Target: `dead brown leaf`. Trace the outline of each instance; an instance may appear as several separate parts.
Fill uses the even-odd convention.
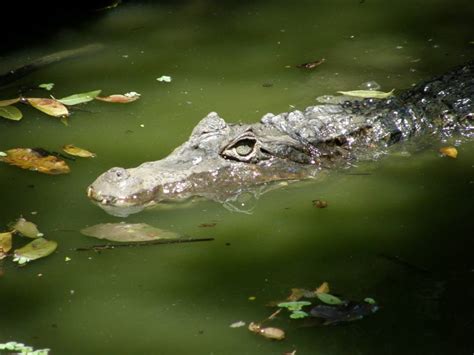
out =
[[[7,156],[0,156],[0,160],[11,165],[17,166],[23,169],[26,169],[52,175],[65,174],[69,173],[70,169],[65,161],[53,155],[49,155],[42,150],[37,150],[29,148],[15,148],[6,151]]]

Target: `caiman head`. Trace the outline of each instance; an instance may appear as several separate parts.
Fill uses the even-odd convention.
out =
[[[109,213],[118,216],[126,216],[163,201],[177,201],[196,196],[223,202],[244,192],[255,191],[255,187],[274,181],[300,179],[309,175],[308,164],[314,163],[311,152],[306,151],[300,140],[291,137],[272,125],[263,122],[251,125],[239,124],[228,124],[215,113],[209,113],[194,129],[189,139],[164,159],[145,163],[135,168],[126,169],[115,167],[102,174],[88,187],[88,197]]]

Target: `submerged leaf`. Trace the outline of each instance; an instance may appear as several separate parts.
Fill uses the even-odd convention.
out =
[[[43,238],[38,238],[29,243],[23,247],[15,250],[14,255],[14,260],[20,264],[24,264],[30,261],[45,257],[49,255],[54,252],[57,247],[57,243],[55,241],[47,240]]]
[[[38,87],[44,89],[48,91],[52,90],[52,88],[53,88],[55,84],[53,83],[45,83],[38,85]]]
[[[91,158],[96,157],[96,154],[89,151],[85,149],[77,147],[71,144],[67,145],[66,145],[62,148],[64,152],[71,155],[86,158]]]
[[[32,223],[21,217],[15,222],[15,223],[11,225],[11,227],[14,231],[18,232],[24,236],[31,238],[38,238],[43,236],[43,233],[39,232],[39,231],[36,224]]]
[[[60,174],[65,174],[70,172],[70,168],[65,161],[53,155],[44,154],[44,151],[27,148],[16,148],[5,151],[8,155],[4,157],[0,156],[0,161],[25,169],[36,171],[47,174],[55,175]]]
[[[389,97],[393,95],[394,89],[393,89],[389,92],[385,92],[373,90],[364,90],[342,91],[338,91],[338,93],[348,96],[350,96],[362,98],[376,98],[381,99]]]
[[[56,117],[61,117],[68,116],[69,112],[67,108],[63,104],[57,100],[48,98],[26,98],[27,102],[32,106],[48,115]]]
[[[56,100],[58,101],[65,105],[69,105],[69,106],[83,103],[88,102],[93,100],[100,94],[101,90],[97,90],[93,91],[82,93],[72,95]]]
[[[16,103],[20,101],[20,100],[19,96],[18,98],[4,100],[0,100],[0,107],[8,106]]]
[[[101,97],[97,96],[96,99],[102,101],[114,103],[127,103],[135,101],[140,98],[140,94],[139,94],[135,92],[130,92],[123,95],[122,94],[118,94],[110,95],[105,97]]]
[[[131,224],[123,222],[118,223],[110,223],[98,224],[81,230],[82,234],[100,239],[106,239],[111,241],[124,242],[138,242],[156,240],[160,239],[179,238],[177,233],[156,228],[145,223]]]
[[[9,251],[11,250],[12,244],[12,233],[10,232],[6,232],[4,233],[0,233],[0,260],[4,258]]]
[[[444,156],[446,156],[454,159],[457,158],[458,152],[456,148],[451,146],[446,146],[448,147],[443,147],[439,149],[440,153]]]
[[[316,295],[320,301],[321,301],[327,304],[334,305],[340,305],[345,303],[340,299],[337,297],[327,293],[316,293]]]
[[[21,111],[16,107],[14,106],[1,106],[0,104],[0,117],[2,117],[8,119],[17,121],[23,118]]]

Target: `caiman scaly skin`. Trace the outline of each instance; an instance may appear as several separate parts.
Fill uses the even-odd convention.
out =
[[[471,138],[474,134],[473,118],[474,108],[474,61],[421,84],[397,96],[386,99],[349,100],[339,104],[325,104],[309,107],[302,111],[297,110],[276,115],[267,114],[256,124],[228,124],[213,111],[197,124],[188,140],[162,160],[144,163],[137,167],[128,169],[115,167],[102,174],[88,187],[88,196],[102,208],[113,215],[126,216],[163,201],[176,201],[198,196],[223,202],[229,198],[278,180],[296,180],[314,177],[322,170],[346,166],[358,161],[376,158],[391,145],[416,135],[429,134],[445,138],[456,134]]]

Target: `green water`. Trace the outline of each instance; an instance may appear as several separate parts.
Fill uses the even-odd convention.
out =
[[[4,54],[0,63],[3,72],[29,59],[60,50],[98,42],[105,46],[101,52],[41,69],[19,81],[18,86],[54,82],[55,97],[102,88],[104,94],[137,91],[142,99],[127,106],[93,102],[71,115],[69,126],[26,107],[22,122],[0,121],[0,151],[15,147],[42,147],[53,151],[70,143],[96,151],[98,158],[71,162],[71,175],[49,176],[0,165],[0,226],[22,215],[38,224],[47,237],[60,243],[56,254],[19,269],[8,258],[0,263],[0,342],[15,340],[60,354],[281,354],[295,350],[299,354],[471,354],[473,327],[473,175],[474,142],[462,144],[456,160],[439,157],[437,150],[442,143],[431,142],[426,149],[407,156],[394,155],[363,165],[349,172],[333,172],[320,181],[299,183],[268,193],[255,203],[252,214],[232,213],[216,203],[204,200],[185,207],[147,211],[127,218],[130,223],[142,222],[195,237],[215,237],[213,242],[108,250],[101,253],[78,252],[73,249],[98,243],[78,233],[86,225],[121,221],[89,203],[84,190],[99,174],[113,166],[132,167],[149,160],[160,159],[185,140],[196,123],[210,111],[216,111],[228,121],[254,122],[267,112],[281,112],[314,104],[317,96],[356,88],[365,81],[376,80],[384,90],[401,89],[473,58],[472,5],[469,1],[367,1],[229,2],[224,5],[208,1],[185,2],[173,5],[127,3],[78,24],[62,27],[35,45],[26,45]],[[274,311],[264,306],[270,301],[284,299],[292,287],[314,287],[327,280],[334,292],[356,300],[371,296],[382,306],[378,313],[360,321],[332,327],[305,327],[282,316],[271,324],[286,329],[287,340],[273,343],[244,329],[229,328],[234,321],[261,321]],[[325,57],[325,64],[311,72],[285,67]],[[311,205],[314,198],[328,200],[329,207],[318,210]],[[161,75],[171,75],[171,84],[155,81]],[[13,97],[16,87],[4,90],[2,97]],[[204,223],[216,223],[215,227],[199,227]],[[399,258],[397,263],[383,255]]]

